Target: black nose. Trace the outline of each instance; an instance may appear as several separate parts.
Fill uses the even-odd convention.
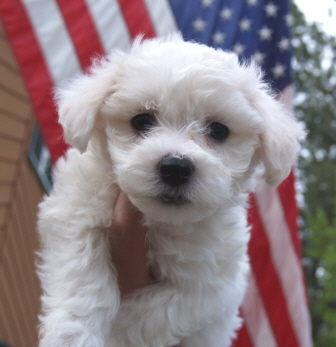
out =
[[[173,156],[167,156],[162,159],[159,165],[159,170],[162,180],[166,183],[171,186],[177,186],[188,182],[194,170],[193,164],[189,159],[181,157]]]

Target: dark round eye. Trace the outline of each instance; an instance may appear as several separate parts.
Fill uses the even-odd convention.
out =
[[[133,117],[131,121],[131,124],[133,128],[141,132],[144,132],[150,130],[154,125],[154,117],[150,114],[146,113],[142,113]]]
[[[212,122],[214,123],[210,123],[208,127],[209,135],[213,138],[217,140],[223,140],[227,138],[229,134],[229,130],[228,127],[221,123],[217,122]]]

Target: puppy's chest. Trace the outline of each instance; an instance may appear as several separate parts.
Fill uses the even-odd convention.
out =
[[[198,281],[206,282],[211,281],[214,277],[223,276],[224,267],[228,264],[225,249],[225,245],[221,240],[205,230],[200,231],[196,230],[190,233],[181,232],[179,235],[174,229],[174,233],[165,232],[163,233],[151,229],[149,239],[149,264],[153,273],[154,278],[159,281],[166,281],[174,283],[182,283]]]

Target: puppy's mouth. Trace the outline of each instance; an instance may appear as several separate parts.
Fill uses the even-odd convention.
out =
[[[190,203],[190,200],[188,199],[184,196],[180,194],[174,194],[164,193],[159,196],[159,200],[163,203],[169,205],[182,205]]]

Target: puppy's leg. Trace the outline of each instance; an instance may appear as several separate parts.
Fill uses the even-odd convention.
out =
[[[213,305],[209,304],[207,298],[202,297],[201,292],[197,290],[183,291],[181,289],[165,284],[156,284],[139,290],[124,300],[121,304],[119,312],[112,327],[111,336],[111,342],[113,347],[162,347],[177,345],[182,338],[199,329],[201,325],[200,319],[212,316],[214,309]],[[217,293],[210,293],[212,298],[211,302],[215,303],[214,297]]]
[[[103,187],[104,174],[99,163],[92,162],[89,156],[81,155],[75,151],[68,153],[68,159],[61,161],[58,165],[56,174],[55,191],[40,204],[39,229],[42,247],[40,254],[39,275],[43,290],[40,335],[40,347],[100,347],[105,346],[106,337],[119,306],[119,293],[115,273],[111,262],[107,231],[111,219],[113,194],[107,186]],[[90,177],[96,178],[91,181]]]
[[[42,325],[40,331],[41,340],[40,347],[100,347],[105,345],[105,338],[119,305],[118,289],[115,285],[116,281],[114,277],[113,270],[109,263],[109,250],[107,246],[106,236],[102,230],[88,230],[87,235],[69,250],[65,242],[75,242],[72,240],[54,241],[47,252],[41,252],[43,263],[40,267],[40,276],[44,293],[42,297],[42,306],[43,311],[40,317]]]

